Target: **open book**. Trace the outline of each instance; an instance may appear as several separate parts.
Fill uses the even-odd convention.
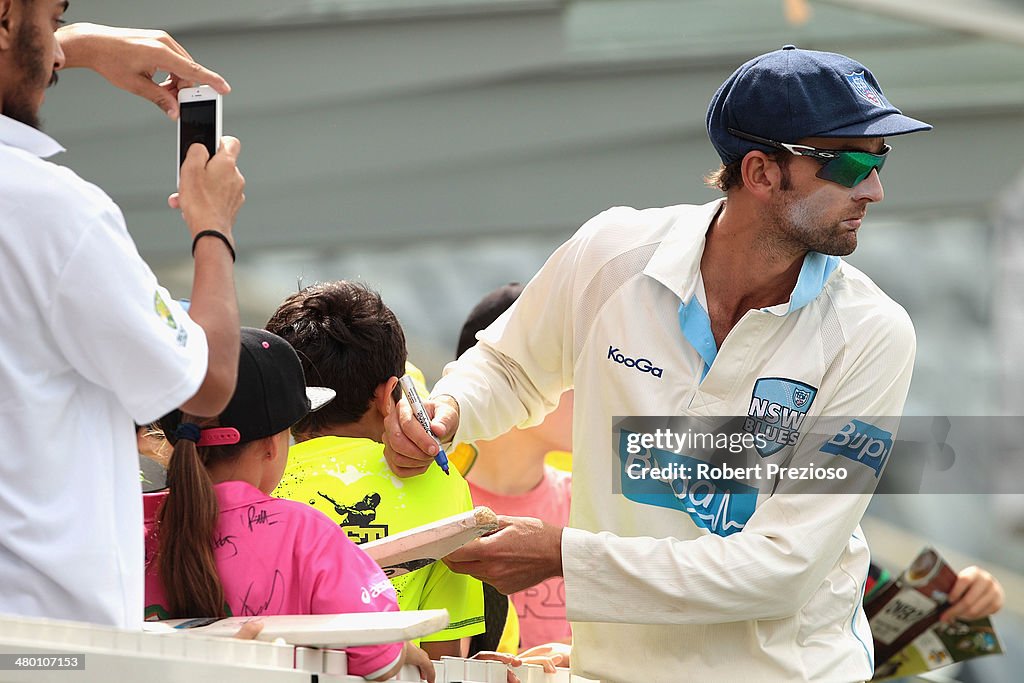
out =
[[[893,580],[883,580],[865,598],[865,610],[871,626],[875,652],[875,674],[872,681],[919,674],[982,655],[1002,653],[1002,648],[989,619],[985,618],[968,622],[959,621],[952,624],[945,624],[939,621],[940,614],[949,606],[948,595],[956,582],[957,574],[933,548],[924,548],[907,570]]]
[[[436,633],[448,626],[449,616],[445,609],[436,610],[302,615],[272,615],[255,617],[201,618],[144,622],[143,631],[155,633],[191,633],[199,635],[233,637],[245,622],[262,621],[263,628],[256,640],[273,641],[279,638],[292,645],[342,648],[405,641]]]
[[[495,513],[488,508],[480,506],[470,511],[443,519],[371,542],[363,544],[359,547],[379,564],[389,579],[428,565],[458,549],[470,541],[496,530],[498,525]]]

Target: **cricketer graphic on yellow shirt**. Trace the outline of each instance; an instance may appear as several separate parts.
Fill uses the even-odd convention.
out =
[[[306,503],[325,513],[339,524],[353,542],[361,544],[473,509],[469,486],[454,467],[447,477],[439,467],[431,467],[422,475],[401,480],[391,472],[383,456],[383,445],[368,439],[325,436],[298,443],[290,449],[287,467],[281,481],[273,495]],[[484,631],[482,586],[478,580],[452,572],[441,561],[392,579],[401,610],[448,609],[450,624],[445,630],[422,639],[429,642],[453,640],[478,634]]]

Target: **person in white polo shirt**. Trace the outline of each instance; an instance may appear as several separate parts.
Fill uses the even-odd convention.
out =
[[[695,461],[686,448],[629,444],[627,431],[612,432],[617,416],[676,416],[696,420],[737,415],[748,463],[805,471],[833,471],[870,484],[881,474],[908,391],[917,343],[907,312],[841,257],[853,253],[867,208],[884,197],[879,174],[890,150],[885,138],[931,128],[892,107],[868,68],[846,56],[787,47],[744,63],[716,92],[707,111],[707,132],[724,165],[708,179],[726,195],[705,205],[647,209],[613,208],[594,218],[552,255],[510,310],[479,335],[476,346],[447,367],[429,402],[433,429],[443,442],[490,439],[513,426],[537,425],[568,387],[575,387],[574,490],[569,526],[562,528],[526,518],[503,518],[499,531],[446,558],[446,563],[510,593],[562,574],[573,635],[573,671],[602,681],[864,681],[873,675],[872,639],[860,604],[870,556],[859,524],[871,487],[844,494],[776,476],[744,481],[688,474]],[[428,467],[436,448],[403,402],[387,422],[388,459],[397,475],[410,476]],[[662,480],[632,478],[654,464],[679,472]]]
[[[66,66],[91,66],[118,85],[154,100],[173,118],[176,84],[202,80],[226,92],[226,81],[196,64],[166,34],[86,25],[59,30],[67,2],[52,0],[0,0],[0,291],[5,292],[0,312],[0,427],[6,453],[0,460],[0,613],[85,621],[123,627],[141,626],[143,615],[143,562],[142,513],[133,422],[148,423],[179,406],[204,417],[218,414],[234,392],[239,350],[239,322],[232,278],[234,253],[230,231],[243,198],[244,181],[237,168],[238,140],[229,139],[211,160],[200,145],[193,146],[182,169],[180,192],[170,196],[171,207],[180,208],[193,240],[195,275],[190,318],[160,285],[138,253],[118,207],[102,190],[47,159],[63,149],[39,129],[39,111],[46,87],[56,81],[56,71]],[[163,88],[150,80],[155,68],[173,73]]]

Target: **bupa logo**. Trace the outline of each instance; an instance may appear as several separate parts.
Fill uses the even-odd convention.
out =
[[[686,512],[695,525],[719,536],[725,537],[742,531],[755,511],[758,489],[745,483],[729,479],[711,480],[699,478],[696,474],[699,465],[708,463],[690,456],[654,448],[631,454],[629,443],[633,433],[622,429],[618,450],[621,468],[620,484],[622,492],[627,499],[639,504],[655,506]]]
[[[650,359],[642,358],[635,359],[626,356],[617,348],[615,348],[610,345],[608,349],[608,353],[607,358],[627,367],[634,368],[640,372],[649,373],[655,377],[662,378],[663,374],[663,368],[655,367]]]
[[[744,431],[755,435],[755,448],[762,457],[773,455],[785,447],[795,445],[799,438],[802,426],[810,406],[814,399],[817,389],[801,382],[784,378],[760,378],[755,383],[747,416],[744,422]]]
[[[892,449],[893,442],[892,433],[867,423],[854,419],[847,424],[819,450],[823,452],[838,455],[866,465],[875,471],[878,479]]]
[[[875,90],[867,81],[864,72],[854,72],[856,73],[846,74],[845,77],[856,93],[865,100],[877,107],[883,107],[884,105],[879,94]]]

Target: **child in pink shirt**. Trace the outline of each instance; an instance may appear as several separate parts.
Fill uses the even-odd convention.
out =
[[[482,461],[479,457],[467,478],[474,504],[486,506],[501,515],[537,518],[552,524],[567,525],[571,496],[571,474],[545,465],[541,481],[527,492],[505,494],[480,486],[471,478]],[[571,632],[566,616],[564,581],[563,577],[553,577],[537,585],[510,595],[518,616],[520,628],[520,651],[550,642],[570,642]],[[509,453],[508,460],[515,458],[520,453]]]
[[[397,611],[395,591],[379,567],[324,514],[305,504],[268,496],[280,481],[288,455],[288,427],[333,398],[333,391],[316,387],[307,389],[298,357],[285,340],[262,330],[243,328],[238,382],[234,397],[217,419],[200,419],[178,413],[165,417],[160,424],[175,446],[167,476],[169,491],[144,495],[146,530],[146,619],[216,616],[245,616]],[[377,681],[392,677],[405,662],[416,665],[432,680],[433,669],[424,653],[413,645],[392,644],[347,648],[349,673]]]

